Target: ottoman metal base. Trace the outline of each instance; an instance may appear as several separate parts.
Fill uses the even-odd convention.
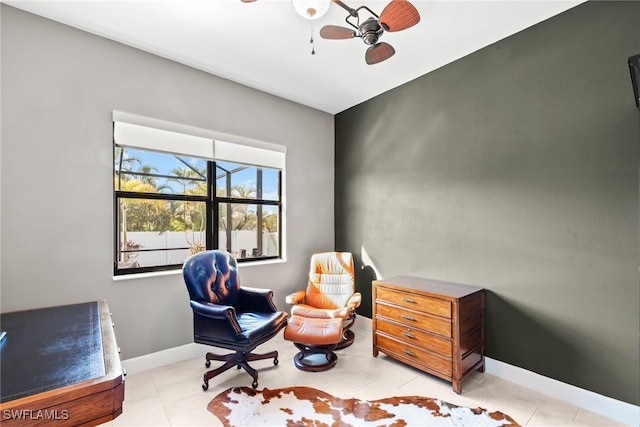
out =
[[[293,342],[296,347],[300,350],[294,357],[294,363],[297,368],[305,371],[316,372],[326,371],[334,367],[337,362],[337,355],[333,352],[341,341],[343,330],[343,320],[339,318],[326,319],[308,318],[294,315],[291,316],[285,329],[284,336],[285,339]]]
[[[335,344],[327,346],[308,346],[304,344],[294,343],[297,348],[301,350],[294,357],[294,363],[297,368],[305,371],[314,372],[319,372],[328,370],[334,367],[337,362],[337,355],[332,351],[336,348]]]

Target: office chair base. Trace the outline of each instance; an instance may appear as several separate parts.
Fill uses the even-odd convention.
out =
[[[206,358],[205,367],[210,368],[212,360],[225,362],[223,365],[215,369],[209,371],[204,374],[202,388],[205,392],[209,386],[209,380],[235,366],[239,369],[242,368],[253,377],[252,386],[254,389],[258,387],[258,371],[251,367],[247,362],[251,361],[269,359],[273,358],[273,364],[278,366],[278,352],[274,351],[264,354],[248,353],[238,352],[224,355],[220,355],[208,352],[205,357]]]

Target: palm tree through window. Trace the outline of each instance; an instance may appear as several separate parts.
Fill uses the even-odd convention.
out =
[[[114,169],[115,229],[114,274],[118,275],[179,268],[187,257],[194,253],[208,249],[227,249],[241,262],[281,257],[281,171],[265,167],[212,160],[114,145]]]

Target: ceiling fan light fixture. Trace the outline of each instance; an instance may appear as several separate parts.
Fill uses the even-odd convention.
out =
[[[320,18],[325,15],[331,6],[332,0],[292,0],[292,3],[297,13],[304,18],[310,20],[316,20]]]

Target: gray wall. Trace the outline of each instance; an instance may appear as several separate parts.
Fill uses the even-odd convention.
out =
[[[589,2],[337,115],[336,120],[336,249],[354,251],[360,267],[356,285],[365,299],[361,312],[370,316],[370,282],[376,271],[382,276],[408,274],[486,287],[486,353],[489,357],[617,399],[639,405],[638,177],[639,113],[634,104],[626,58],[640,52],[640,2]]]
[[[113,282],[112,277],[113,247],[112,110],[117,110],[288,146],[286,190],[287,263],[240,268],[240,276],[244,285],[274,288],[278,307],[288,309],[283,300],[287,293],[305,286],[311,252],[333,249],[334,120],[331,115],[284,100],[87,33],[2,5],[1,19],[2,89],[1,238],[1,265],[2,311],[33,308],[106,298],[113,313],[119,346],[125,359],[192,342],[191,312],[181,275]],[[308,216],[308,206],[314,206],[314,217]]]

